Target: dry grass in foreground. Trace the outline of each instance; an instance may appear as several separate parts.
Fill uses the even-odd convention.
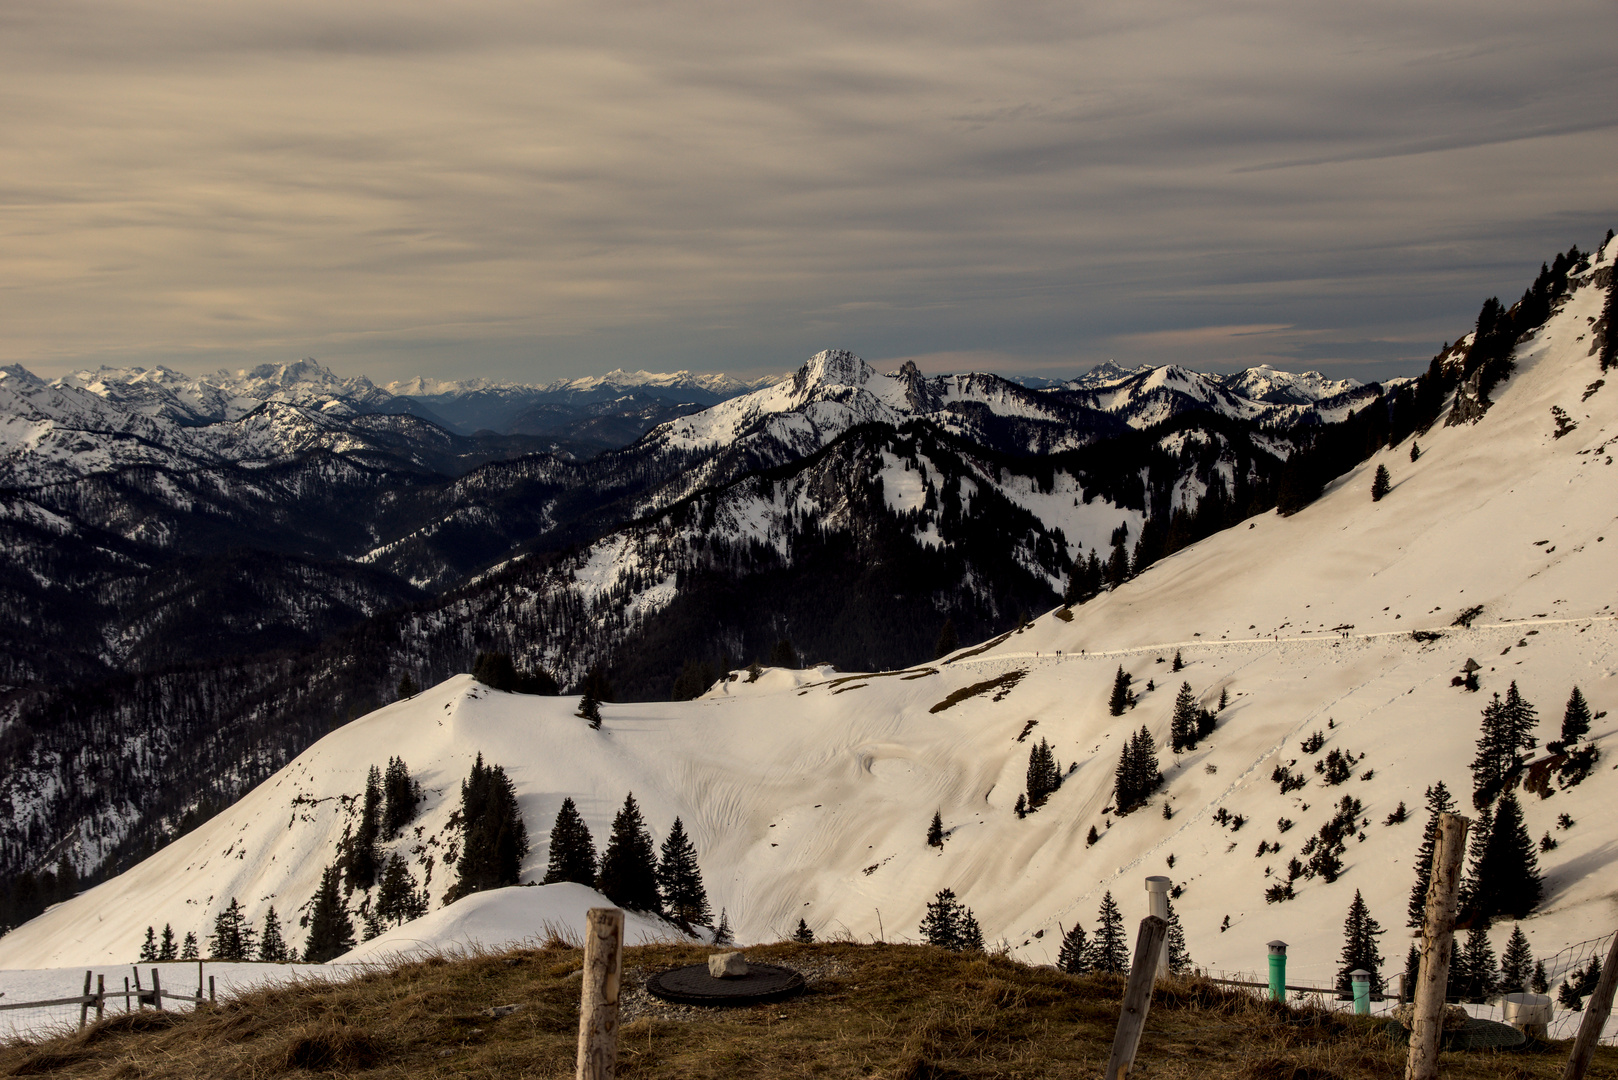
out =
[[[900,945],[781,945],[748,950],[757,959],[822,972],[804,996],[786,1003],[735,1010],[646,1009],[623,1027],[618,1074],[624,1078],[877,1077],[895,1080],[1099,1076],[1110,1047],[1123,982],[1105,977],[1077,978],[995,957]],[[577,949],[543,948],[455,960],[431,959],[380,970],[342,984],[310,984],[259,991],[191,1015],[145,1012],[110,1018],[84,1031],[38,1044],[0,1047],[0,1076],[207,1078],[213,1080],[299,1076],[555,1078],[572,1076],[581,954]],[[1336,1014],[1278,1007],[1194,979],[1158,990],[1134,1075],[1165,1080],[1371,1080],[1400,1076],[1405,1055],[1382,1042],[1377,1025]],[[1514,1080],[1558,1077],[1566,1054],[1564,1047],[1543,1054],[1445,1054],[1445,1077]],[[703,960],[705,949],[654,945],[627,950],[626,967],[649,972]],[[1590,1077],[1618,1078],[1618,1050],[1601,1049]],[[514,1002],[523,1008],[497,1020],[481,1011]]]

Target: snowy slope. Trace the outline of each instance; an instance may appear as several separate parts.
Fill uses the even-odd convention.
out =
[[[722,683],[698,702],[607,705],[605,730],[593,732],[572,714],[576,701],[494,694],[462,676],[339,728],[231,809],[133,869],[0,939],[0,967],[37,967],[129,957],[154,918],[200,931],[233,895],[256,917],[272,899],[289,914],[305,904],[347,821],[367,768],[399,753],[429,790],[416,834],[395,843],[441,897],[456,786],[479,751],[512,774],[533,841],[524,880],[543,873],[547,829],[564,795],[576,800],[599,843],[625,792],[632,789],[659,841],[678,814],[697,843],[713,907],[725,906],[741,940],[780,937],[802,917],[819,932],[913,938],[927,898],[947,885],[974,909],[987,934],[1031,961],[1053,960],[1061,926],[1092,925],[1101,893],[1111,889],[1131,919],[1144,913],[1143,876],[1165,872],[1186,889],[1177,904],[1197,963],[1223,969],[1259,969],[1269,938],[1292,943],[1292,976],[1308,982],[1330,977],[1349,900],[1358,889],[1389,933],[1382,943],[1391,975],[1409,942],[1403,927],[1425,787],[1440,778],[1465,799],[1480,708],[1512,679],[1540,710],[1540,741],[1555,737],[1563,701],[1576,683],[1596,710],[1618,712],[1618,474],[1608,450],[1618,435],[1618,391],[1601,388],[1588,336],[1604,295],[1585,277],[1550,323],[1519,347],[1518,373],[1494,392],[1497,403],[1477,424],[1432,429],[1411,463],[1408,443],[1380,452],[1290,519],[1268,514],[1171,556],[1114,592],[942,664],[870,676],[775,670]],[[1603,758],[1583,785],[1524,802],[1531,835],[1554,834],[1560,845],[1540,857],[1547,897],[1523,928],[1541,958],[1618,924],[1612,803],[1618,796],[1618,720],[1602,717],[1591,734]],[[1210,705],[1223,689],[1232,696],[1212,739],[1177,762],[1162,749],[1166,788],[1149,809],[1121,819],[1106,812],[1119,745],[1143,724],[1163,743],[1174,690],[1182,678]],[[1351,841],[1339,882],[1299,881],[1296,900],[1268,906],[1263,890],[1346,793],[1364,801],[1364,841]],[[1042,810],[1021,821],[1011,813],[1029,757],[1024,732],[1076,767]],[[1118,665],[1157,685],[1121,718],[1107,715],[1106,696]],[[1366,754],[1348,783],[1329,788],[1309,765],[1332,748]],[[1283,797],[1269,777],[1274,765],[1296,761],[1309,785]],[[1481,695],[1450,684],[1468,657],[1481,662]],[[1393,493],[1373,505],[1369,476],[1382,463],[1394,474]],[[950,834],[941,852],[921,842],[935,808]],[[1551,407],[1564,409],[1577,428],[1557,439]],[[1218,808],[1246,817],[1239,833],[1215,823]],[[1299,743],[1317,729],[1327,737],[1320,754],[1304,754]],[[1382,824],[1400,800],[1413,820]],[[1474,605],[1483,607],[1469,628],[1451,624]],[[1178,649],[1188,666],[1173,676],[1168,663]],[[1255,857],[1261,839],[1282,850]]]

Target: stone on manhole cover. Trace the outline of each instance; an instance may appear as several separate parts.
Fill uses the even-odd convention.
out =
[[[660,999],[680,1004],[719,1006],[737,1006],[779,1001],[803,992],[806,985],[802,975],[790,969],[774,965],[749,962],[747,975],[720,979],[710,976],[707,963],[677,968],[657,974],[647,981],[646,990]]]

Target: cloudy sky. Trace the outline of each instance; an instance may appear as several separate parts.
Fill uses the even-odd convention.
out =
[[[1228,370],[1259,361],[1368,379],[1413,371],[1468,324],[1485,295],[1516,296],[1553,251],[1594,246],[1618,220],[1618,23],[1611,1],[1176,3],[588,3],[374,0],[5,0],[0,12],[0,357],[52,376],[80,366],[164,363],[190,372],[315,356],[343,373],[542,379],[627,367],[758,372],[787,369],[821,347],[848,347],[883,367],[913,357],[925,368],[1064,374],[1109,359]]]

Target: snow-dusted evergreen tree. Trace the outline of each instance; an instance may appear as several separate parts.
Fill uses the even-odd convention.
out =
[[[188,931],[184,937],[179,956],[180,961],[199,959],[199,947],[195,932]]]
[[[1371,489],[1372,502],[1378,502],[1391,491],[1391,477],[1384,463],[1379,464],[1375,472]]]
[[[1560,740],[1564,748],[1570,750],[1588,734],[1592,717],[1587,703],[1580,689],[1576,685],[1572,691],[1566,706],[1562,722]],[[1618,331],[1613,331],[1614,336],[1618,336]]]
[[[339,873],[336,865],[324,868],[320,884],[311,904],[309,919],[309,933],[302,958],[309,963],[324,963],[349,951],[356,944],[352,919],[339,889]]]
[[[1338,994],[1345,997],[1352,997],[1352,971],[1362,969],[1371,973],[1371,993],[1378,996],[1382,991],[1381,966],[1383,962],[1377,939],[1385,931],[1371,915],[1360,891],[1356,891],[1348,911],[1344,926],[1344,940],[1336,983]]]
[[[1533,842],[1527,830],[1520,805],[1514,792],[1508,791],[1499,799],[1473,879],[1469,906],[1475,919],[1487,920],[1506,915],[1519,919],[1526,917],[1540,901],[1543,889]]]
[[[734,934],[729,924],[727,912],[722,908],[718,924],[715,929],[711,945],[720,946],[734,943]]]
[[[936,848],[942,848],[944,841],[944,832],[940,809],[934,815],[929,825],[926,838],[927,845]]]
[[[259,935],[257,957],[258,961],[277,963],[291,959],[290,950],[281,931],[279,918],[272,903],[267,912]]]
[[[157,962],[158,956],[158,949],[155,928],[149,925],[146,929],[145,939],[140,948],[138,960],[143,963]]]
[[[1109,890],[1105,893],[1098,912],[1097,927],[1091,941],[1090,965],[1094,971],[1119,974],[1128,972],[1130,960],[1130,950],[1126,937],[1121,913]]]
[[[709,923],[711,915],[694,845],[689,838],[680,818],[676,817],[668,836],[661,847],[661,859],[658,870],[658,881],[665,913],[683,927]]]
[[[1177,754],[1187,749],[1194,749],[1197,741],[1198,706],[1196,697],[1188,681],[1183,683],[1175,699],[1171,720],[1171,747],[1173,752]]]
[[[934,900],[927,905],[926,913],[918,931],[925,943],[956,951],[982,947],[982,936],[972,912],[958,900],[952,889],[944,888],[937,893]]]
[[[549,841],[548,866],[542,884],[570,882],[593,886],[597,878],[598,862],[593,837],[571,797],[564,797],[551,831]]]
[[[1165,944],[1168,955],[1168,967],[1171,972],[1183,974],[1191,970],[1193,962],[1189,953],[1182,924],[1171,900],[1168,903],[1168,927]]]
[[[1057,967],[1065,973],[1076,975],[1086,974],[1090,969],[1090,948],[1086,933],[1081,924],[1075,921],[1075,925],[1064,935],[1057,959]]]
[[[1109,701],[1109,713],[1114,716],[1119,716],[1127,709],[1130,703],[1130,689],[1132,678],[1120,665],[1117,670]]]
[[[255,931],[247,922],[243,911],[236,898],[232,897],[228,906],[216,916],[212,935],[209,942],[210,958],[221,961],[242,962],[252,959]]]
[[[1535,966],[1528,940],[1518,924],[1514,926],[1502,957],[1500,992],[1505,994],[1529,992]]]
[[[1443,783],[1440,781],[1426,789],[1425,796],[1428,813],[1428,819],[1422,842],[1418,852],[1416,868],[1416,880],[1412,888],[1408,906],[1408,926],[1418,929],[1424,925],[1427,894],[1430,884],[1432,863],[1436,842],[1439,818],[1442,813],[1454,812],[1455,807],[1454,800]]]
[[[815,939],[812,929],[808,927],[806,921],[802,918],[800,918],[798,925],[792,936],[792,940],[796,942],[805,944],[814,943]]]
[[[419,792],[418,785],[412,780],[406,763],[400,757],[390,757],[382,782],[384,798],[383,820],[386,838],[396,838],[416,815]]]
[[[514,785],[499,765],[486,766],[480,752],[468,777],[461,785],[460,816],[462,836],[461,852],[456,865],[458,880],[445,896],[447,903],[475,892],[518,884],[522,861],[528,850],[526,827],[517,803]]]
[[[177,944],[171,924],[165,924],[160,940],[157,953],[157,960],[161,962],[173,961],[177,959]]]
[[[631,792],[615,818],[607,846],[600,863],[596,887],[617,905],[633,910],[648,912],[662,912],[662,900],[658,890],[656,850],[651,836]]]

